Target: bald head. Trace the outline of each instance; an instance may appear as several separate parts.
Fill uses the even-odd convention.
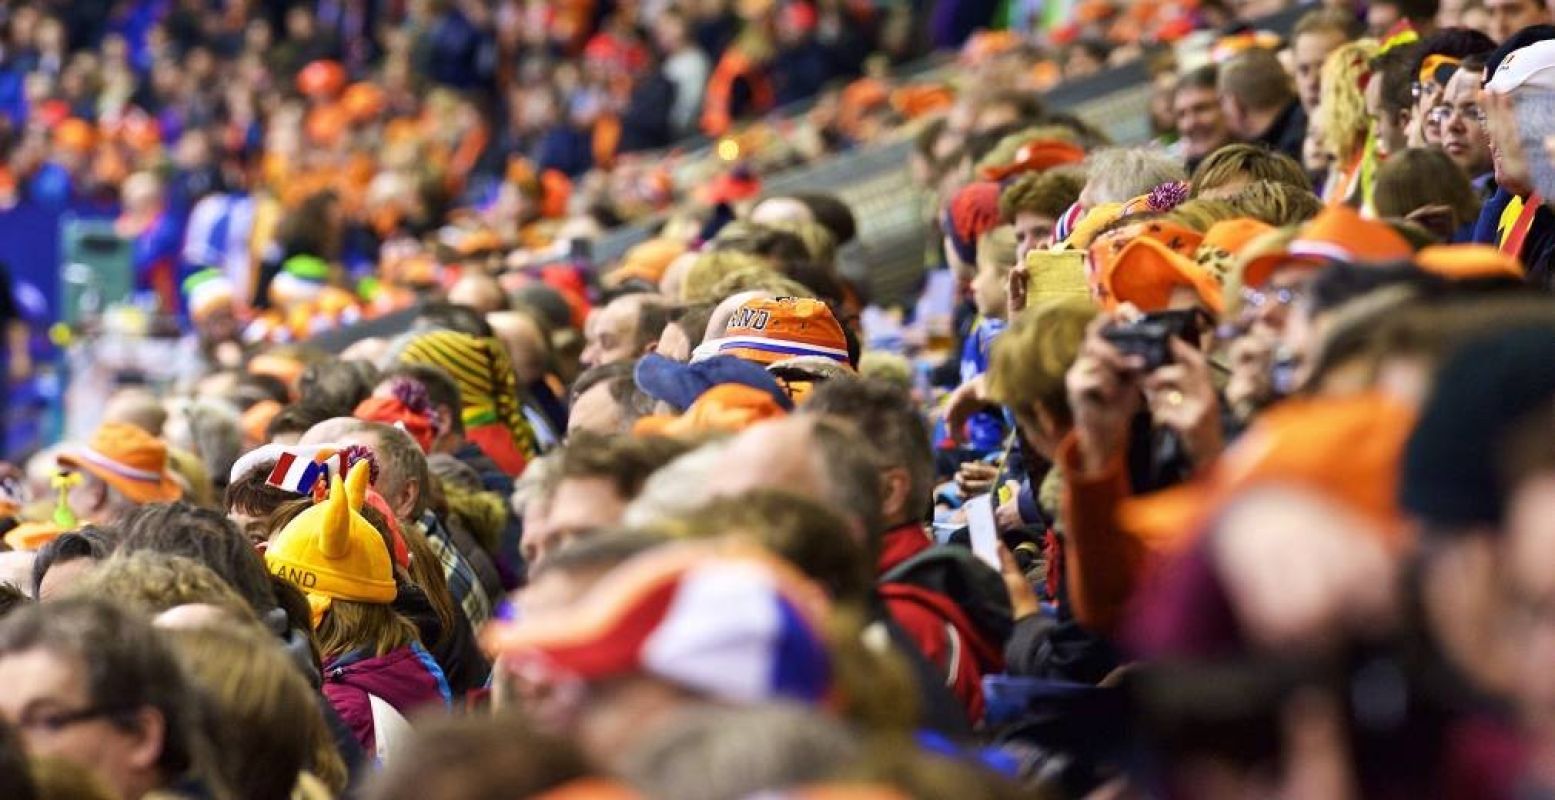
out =
[[[549,342],[544,331],[536,320],[527,313],[512,311],[498,311],[487,315],[487,321],[496,336],[503,344],[509,355],[521,384],[530,384],[543,378],[551,356]]]
[[[723,451],[708,488],[713,496],[735,496],[757,489],[779,489],[800,494],[824,504],[848,518],[861,544],[873,555],[879,530],[881,486],[879,468],[871,454],[875,450],[853,425],[830,417],[799,415],[759,424],[734,437]]]
[[[450,289],[448,295],[448,301],[453,304],[468,307],[485,314],[506,309],[508,304],[506,296],[495,279],[485,273],[471,270],[460,277]]]
[[[789,223],[806,223],[815,221],[814,215],[809,207],[796,198],[780,196],[769,198],[760,202],[752,211],[750,221],[766,225]]]
[[[668,305],[657,295],[639,293],[619,297],[591,313],[585,327],[586,345],[580,361],[587,367],[594,367],[636,359],[653,348],[668,321]]]
[[[345,435],[356,427],[361,421],[351,417],[336,417],[318,423],[314,425],[299,438],[298,445],[315,446],[340,443]]]

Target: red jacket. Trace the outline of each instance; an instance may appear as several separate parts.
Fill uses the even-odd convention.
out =
[[[961,704],[974,724],[981,720],[984,710],[981,681],[983,675],[1003,670],[1002,642],[990,641],[951,598],[943,594],[907,583],[882,583],[878,589],[888,612],[928,660],[942,671],[947,686]],[[882,575],[909,558],[932,547],[933,543],[921,526],[914,523],[890,530],[883,536],[877,574]]]

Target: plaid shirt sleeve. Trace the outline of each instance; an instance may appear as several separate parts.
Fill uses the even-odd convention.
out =
[[[473,628],[478,628],[491,617],[491,603],[471,566],[446,537],[446,533],[436,522],[425,525],[428,541],[439,560],[450,592],[454,600],[460,605]]]

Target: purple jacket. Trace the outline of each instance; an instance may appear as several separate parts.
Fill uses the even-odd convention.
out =
[[[370,697],[378,697],[405,718],[424,705],[439,704],[446,706],[451,703],[451,693],[443,674],[428,652],[420,644],[410,644],[379,657],[348,655],[324,661],[323,694],[369,755],[378,752],[373,710]]]

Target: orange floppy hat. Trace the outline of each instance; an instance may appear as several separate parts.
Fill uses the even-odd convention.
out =
[[[1417,417],[1413,409],[1379,392],[1364,392],[1359,394],[1287,400],[1263,413],[1201,480],[1126,501],[1119,511],[1122,527],[1150,540],[1184,542],[1219,509],[1244,490],[1263,485],[1290,485],[1306,488],[1338,502],[1372,521],[1392,545],[1401,543],[1403,525],[1397,497],[1402,456]]]
[[[801,356],[821,356],[852,367],[846,336],[841,325],[823,301],[806,298],[783,297],[774,299],[753,299],[740,306],[731,318],[724,337],[716,341],[716,353],[730,355],[765,365]]]
[[[1056,139],[1041,138],[1028,141],[1017,150],[1011,163],[1005,165],[985,168],[982,176],[988,180],[1000,181],[1029,172],[1042,172],[1058,166],[1081,163],[1086,157],[1085,150],[1074,144]]]
[[[1423,270],[1451,280],[1470,280],[1500,278],[1522,280],[1526,274],[1521,261],[1514,255],[1502,252],[1499,248],[1485,244],[1428,245],[1415,254],[1414,263]]]
[[[1203,240],[1202,233],[1177,223],[1160,220],[1149,221],[1117,227],[1094,236],[1085,247],[1086,280],[1093,297],[1109,310],[1116,306],[1116,301],[1111,295],[1107,281],[1124,249],[1139,239],[1148,238],[1163,244],[1166,248],[1186,256],[1191,255]]]
[[[1334,204],[1327,207],[1303,226],[1297,234],[1285,247],[1255,258],[1243,267],[1242,284],[1255,289],[1264,285],[1278,267],[1294,264],[1321,266],[1331,261],[1358,263],[1384,263],[1409,259],[1415,252],[1406,239],[1386,223],[1365,219],[1354,208],[1341,204]]]
[[[1106,293],[1113,302],[1127,302],[1146,312],[1164,310],[1169,303],[1172,290],[1177,287],[1191,288],[1209,309],[1218,314],[1224,311],[1223,283],[1235,255],[1255,239],[1271,230],[1271,226],[1252,219],[1236,219],[1215,223],[1203,236],[1190,254],[1172,243],[1192,241],[1187,235],[1166,237],[1144,235],[1127,244],[1113,261],[1111,270],[1102,276]]]
[[[104,481],[135,503],[175,502],[182,497],[183,491],[168,469],[168,451],[164,443],[138,427],[122,423],[108,423],[99,428],[87,445],[70,449],[60,455],[58,459],[59,466],[86,472]]]

